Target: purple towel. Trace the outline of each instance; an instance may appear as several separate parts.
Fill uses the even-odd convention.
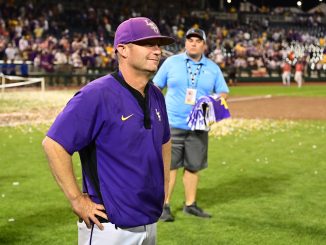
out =
[[[188,126],[193,130],[202,130],[209,131],[211,124],[230,117],[230,113],[226,102],[224,98],[219,98],[215,99],[214,96],[201,96],[198,100],[194,106],[187,119]]]

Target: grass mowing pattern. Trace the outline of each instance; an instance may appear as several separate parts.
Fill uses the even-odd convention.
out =
[[[209,160],[209,168],[201,173],[201,180],[198,191],[198,204],[214,215],[209,221],[187,216],[182,213],[183,200],[183,191],[180,171],[175,192],[171,204],[177,220],[173,223],[158,223],[158,244],[304,244],[326,244],[326,218],[324,205],[326,201],[325,193],[326,163],[325,157],[326,121],[301,121],[283,129],[277,130],[243,131],[235,136],[231,134],[220,137],[210,137]],[[51,175],[41,148],[41,142],[48,125],[28,126],[28,125],[17,127],[0,127],[0,244],[77,244],[77,236],[76,219],[62,193]],[[74,154],[75,170],[80,181],[80,162]]]
[[[311,85],[304,85],[303,87],[299,88],[294,85],[294,86],[289,87],[283,86],[280,84],[280,86],[241,86],[241,83],[239,86],[235,87],[230,87],[230,95],[233,96],[240,96],[238,95],[244,96],[261,95],[284,96],[293,96],[316,97],[326,97],[326,86],[320,85],[313,86]]]

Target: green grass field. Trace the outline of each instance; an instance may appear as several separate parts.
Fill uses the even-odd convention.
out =
[[[264,85],[258,86],[241,86],[241,83],[239,86],[233,87],[230,88],[230,95],[267,95],[269,94],[275,96],[294,96],[317,97],[325,97],[326,95],[326,86],[324,85],[313,85],[315,86],[304,85],[303,87],[299,88],[297,86],[293,85],[291,87],[281,86],[262,86]]]
[[[182,177],[180,173],[171,205],[176,218],[175,223],[158,223],[158,244],[206,244],[303,244],[326,244],[326,216],[325,212],[326,166],[326,121],[299,121],[295,122],[281,121],[272,121],[273,127],[261,127],[257,125],[249,130],[238,129],[224,136],[210,137],[209,160],[209,168],[202,172],[198,193],[198,204],[214,215],[209,221],[187,216],[182,213],[183,199]],[[70,209],[69,205],[50,173],[41,146],[41,142],[49,124],[35,124],[16,126],[0,127],[0,244],[77,244],[77,235],[76,218]],[[268,90],[252,87],[231,87],[231,93],[242,95],[250,94],[250,90],[254,90],[253,95],[264,94]],[[74,158],[75,170],[79,180],[81,175],[78,157],[75,153]],[[325,86],[314,92],[325,97]],[[315,86],[306,91],[313,96]],[[2,111],[16,111],[20,108],[7,110],[2,107]],[[282,93],[275,90],[267,94]],[[261,123],[271,123],[262,119]],[[245,122],[243,127],[247,128]]]

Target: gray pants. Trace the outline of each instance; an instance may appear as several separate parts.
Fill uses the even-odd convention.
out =
[[[78,228],[78,245],[114,245],[156,245],[156,234],[157,232],[156,223],[148,225],[141,226],[133,228],[124,229],[116,228],[114,224],[110,223],[102,223],[104,229],[102,232],[95,224],[93,229],[88,229],[85,222],[77,222]]]

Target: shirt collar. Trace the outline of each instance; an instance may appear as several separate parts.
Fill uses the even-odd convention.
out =
[[[193,62],[195,64],[199,64],[206,65],[207,63],[207,59],[203,53],[201,60],[200,58],[200,61],[196,62],[195,62],[191,59],[189,57],[186,53],[185,51],[183,54],[183,58],[186,62],[188,60]]]
[[[123,87],[125,87],[133,95],[142,109],[144,113],[144,127],[147,129],[151,129],[150,111],[149,106],[150,108],[149,97],[149,87],[152,82],[151,80],[147,83],[144,91],[145,95],[145,97],[143,97],[141,93],[137,90],[132,87],[125,81],[121,72],[122,71],[117,71],[111,74]]]

